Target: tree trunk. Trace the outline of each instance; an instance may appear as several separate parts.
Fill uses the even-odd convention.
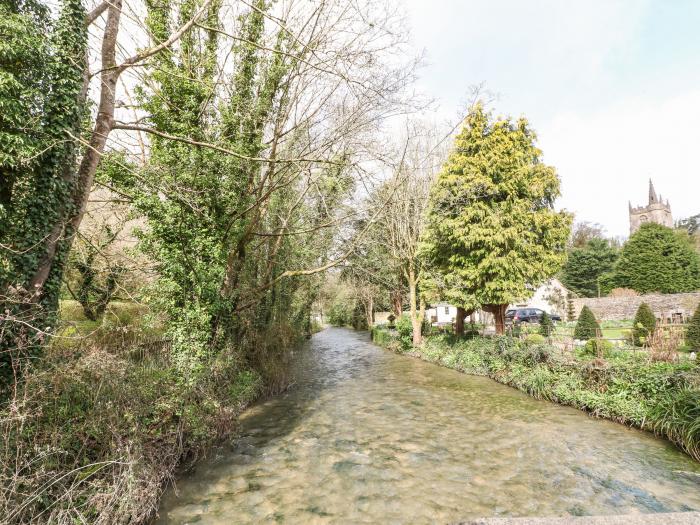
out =
[[[374,309],[373,298],[370,293],[370,296],[368,300],[365,304],[365,309],[367,325],[370,331],[373,327],[373,323],[374,319],[373,310]]]
[[[484,310],[494,315],[495,328],[496,334],[501,335],[505,333],[505,313],[507,309],[508,305],[506,304],[493,304],[489,305],[484,305]]]
[[[419,313],[417,293],[417,279],[415,270],[412,266],[407,273],[407,277],[409,289],[409,305],[413,336],[413,346],[416,347],[420,345],[422,341],[422,333],[421,333],[424,314],[422,307]]]
[[[457,307],[457,312],[455,320],[455,335],[462,337],[464,336],[464,320],[467,314],[466,310],[462,307]]]
[[[392,302],[393,306],[394,314],[398,319],[402,314],[402,301],[401,292],[395,290],[392,294]]]
[[[54,267],[60,243],[65,242],[64,250],[68,252],[84,215],[86,206],[98,163],[113,125],[117,79],[123,70],[116,67],[115,54],[122,4],[121,0],[115,0],[109,4],[107,20],[102,41],[101,58],[101,80],[100,99],[94,128],[89,143],[79,167],[75,191],[73,195],[73,215],[65,222],[59,221],[47,239],[46,250],[36,271],[29,282],[30,290],[42,289]]]

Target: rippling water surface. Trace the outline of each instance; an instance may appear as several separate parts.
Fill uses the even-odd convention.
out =
[[[452,522],[470,517],[493,516],[541,516],[638,513],[700,510],[700,466],[667,442],[611,422],[594,419],[576,410],[537,400],[485,378],[474,377],[382,350],[368,342],[368,334],[333,328],[317,334],[296,357],[296,385],[285,394],[254,407],[241,418],[241,437],[177,481],[177,492],[166,493],[157,524],[209,523],[401,523]]]

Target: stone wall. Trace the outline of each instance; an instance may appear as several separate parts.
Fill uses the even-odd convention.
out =
[[[594,313],[598,320],[622,320],[633,319],[639,306],[643,302],[647,303],[658,319],[663,319],[664,322],[680,322],[682,315],[682,322],[686,322],[692,316],[700,301],[700,292],[690,292],[692,293],[668,294],[651,294],[633,297],[580,298],[573,300],[575,315],[578,316],[583,306],[587,305]]]

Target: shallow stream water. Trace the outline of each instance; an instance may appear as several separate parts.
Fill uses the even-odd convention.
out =
[[[700,465],[663,439],[611,422],[594,419],[577,410],[538,400],[486,378],[471,376],[385,351],[369,343],[367,333],[332,328],[315,335],[294,361],[296,384],[287,393],[254,406],[242,416],[240,437],[182,477],[164,499],[157,524],[306,523],[449,523],[472,517],[593,515],[700,510]]]

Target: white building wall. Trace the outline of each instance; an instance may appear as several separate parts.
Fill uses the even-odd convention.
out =
[[[568,291],[564,285],[558,279],[551,279],[536,289],[533,294],[529,299],[509,305],[509,308],[537,308],[552,314],[564,315],[566,310],[566,298]]]

